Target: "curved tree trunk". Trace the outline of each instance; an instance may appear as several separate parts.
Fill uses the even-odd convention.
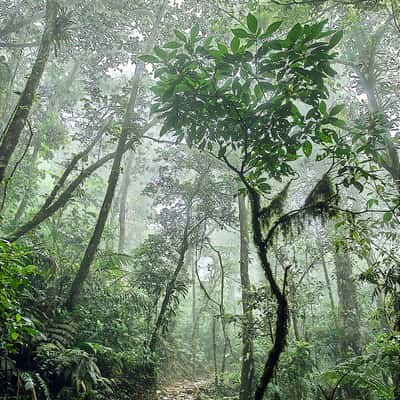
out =
[[[0,185],[4,180],[7,167],[14,152],[19,142],[20,137],[28,117],[33,104],[35,95],[47,63],[49,56],[52,43],[56,23],[57,11],[57,5],[54,0],[47,0],[46,5],[46,26],[41,41],[38,53],[30,75],[14,111],[3,133],[0,148]]]
[[[144,63],[138,60],[136,66],[129,101],[115,155],[111,171],[109,176],[107,189],[103,203],[92,235],[77,273],[72,284],[66,304],[67,310],[72,311],[78,302],[79,297],[84,283],[89,273],[90,267],[95,257],[104,229],[111,206],[120,173],[120,168],[122,159],[132,126],[137,98],[140,84],[144,69]],[[147,43],[146,49],[152,47],[158,33],[159,25],[163,17],[168,1],[164,0],[163,4],[160,8],[153,24],[151,35]]]
[[[275,370],[278,365],[280,356],[285,347],[288,333],[288,302],[285,294],[278,285],[276,281],[267,257],[267,245],[263,239],[260,218],[260,198],[255,189],[247,185],[251,207],[253,238],[261,264],[272,293],[276,300],[278,305],[277,310],[277,316],[274,337],[274,342],[269,354],[259,383],[256,390],[254,400],[262,400],[269,384],[273,379]]]

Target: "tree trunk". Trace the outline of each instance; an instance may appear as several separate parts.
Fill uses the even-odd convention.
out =
[[[197,263],[197,250],[193,261],[193,246],[190,246],[188,252],[188,266],[191,270],[192,292],[192,324],[191,347],[191,356],[192,374],[192,378],[195,379],[196,373],[196,357],[197,343],[196,339],[197,331],[197,322],[199,317],[196,314],[196,272],[196,267],[195,263]]]
[[[61,208],[65,206],[79,185],[81,185],[90,175],[115,157],[116,152],[107,154],[85,169],[73,180],[69,184],[59,196],[58,194],[72,170],[73,170],[72,164],[80,157],[81,158],[83,153],[86,153],[87,148],[85,151],[74,157],[52,190],[52,191],[39,211],[27,222],[18,228],[5,239],[11,242],[18,240],[21,237],[35,228]],[[125,151],[133,145],[137,140],[136,138],[132,138],[127,143],[124,150]],[[152,121],[145,127],[144,132],[151,128],[156,121]]]
[[[339,316],[338,320],[339,334],[339,351],[343,359],[347,359],[352,352],[355,356],[361,354],[360,333],[360,324],[357,297],[357,289],[352,276],[352,267],[351,260],[348,253],[340,249],[335,255],[335,262],[337,281],[337,288],[339,304]]]
[[[324,276],[326,285],[328,292],[331,310],[332,316],[337,332],[339,332],[339,327],[335,304],[330,280],[326,263],[325,256],[321,247],[320,252],[321,260],[324,273]]]
[[[290,297],[291,301],[290,314],[292,320],[293,330],[296,342],[300,340],[300,334],[298,324],[298,319],[296,305],[296,289],[293,278],[289,278],[290,280],[288,285],[290,290]]]
[[[134,157],[134,153],[130,150],[126,163],[124,173],[122,181],[121,194],[119,208],[119,233],[118,252],[122,254],[125,250],[126,233],[127,199],[128,191],[131,179],[131,171]]]
[[[214,383],[217,388],[219,385],[218,369],[217,356],[216,334],[216,318],[217,317],[213,316],[212,323],[212,342],[214,370]]]
[[[28,182],[23,189],[23,195],[19,205],[13,219],[13,225],[17,225],[24,213],[28,204],[29,200],[32,195],[32,187],[30,184],[34,177],[33,174],[35,171],[34,166],[36,165],[38,157],[40,147],[40,143],[37,139],[34,145],[33,151],[29,161],[30,166],[27,172]]]
[[[250,293],[249,262],[249,234],[247,210],[244,195],[238,195],[239,209],[240,237],[240,270],[242,297],[243,320],[242,321],[242,358],[241,373],[240,400],[250,400],[253,394],[254,370],[253,329],[253,317],[251,305]]]
[[[30,75],[26,83],[24,90],[10,119],[3,133],[2,140],[0,147],[0,185],[4,180],[7,167],[14,152],[17,146],[23,129],[25,125],[34,101],[35,94],[37,90],[48,60],[53,39],[56,21],[58,6],[54,0],[47,0],[46,5],[46,24],[37,56]]]
[[[72,311],[78,302],[83,285],[89,273],[90,267],[95,257],[104,229],[111,206],[119,176],[122,157],[124,153],[126,144],[130,133],[131,133],[134,114],[140,84],[144,68],[144,62],[137,60],[129,101],[115,155],[111,171],[109,177],[107,189],[101,209],[91,238],[85,252],[78,271],[72,284],[66,304],[67,310]],[[159,25],[168,2],[164,0],[163,4],[160,8],[154,21],[152,31],[146,47],[146,50],[152,47],[158,32]]]
[[[288,302],[285,294],[278,285],[276,281],[267,257],[267,244],[263,238],[260,219],[260,197],[256,190],[251,187],[247,184],[251,206],[253,238],[264,273],[271,289],[271,291],[277,302],[278,306],[276,311],[277,315],[273,345],[270,351],[259,383],[255,393],[255,400],[262,400],[269,384],[272,380],[281,354],[284,350],[286,343],[288,332]]]
[[[167,284],[166,291],[164,297],[150,340],[149,349],[153,354],[156,350],[159,338],[159,333],[161,329],[164,325],[166,321],[165,320],[168,308],[169,307],[171,298],[175,290],[176,282],[181,271],[185,263],[185,255],[188,249],[189,243],[190,211],[188,210],[186,225],[184,231],[181,245],[179,251],[179,257],[178,262],[173,275],[171,279]]]

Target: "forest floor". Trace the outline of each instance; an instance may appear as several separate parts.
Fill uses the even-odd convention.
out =
[[[205,380],[201,380],[194,382],[188,381],[184,381],[165,386],[161,388],[157,392],[157,400],[200,400],[204,398],[203,395],[209,382]]]

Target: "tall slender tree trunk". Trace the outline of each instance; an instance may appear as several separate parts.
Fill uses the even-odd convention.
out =
[[[197,324],[198,318],[196,310],[196,272],[197,254],[197,250],[193,260],[193,246],[190,246],[188,252],[188,268],[189,266],[191,271],[192,291],[192,323],[191,346],[191,356],[192,374],[192,378],[195,379],[196,373],[196,358],[197,342],[196,338],[197,334]]]
[[[289,278],[288,286],[290,291],[290,297],[291,301],[290,314],[292,320],[293,330],[296,342],[300,340],[300,333],[298,323],[298,317],[296,303],[296,289],[293,278]]]
[[[129,151],[127,159],[125,166],[121,189],[121,194],[119,204],[119,233],[118,252],[122,254],[125,250],[126,240],[126,231],[127,209],[127,198],[129,187],[131,180],[131,173],[134,157],[133,151]]]
[[[9,64],[13,69],[8,82],[4,82],[1,84],[5,85],[5,99],[10,99],[13,92],[13,86],[20,66],[23,58],[24,49],[22,47],[19,51],[15,50],[12,55],[11,60]],[[1,117],[2,133],[0,137],[0,143],[3,136],[4,132],[3,122],[5,126],[5,123],[8,119],[9,112],[13,105],[8,102],[3,102],[0,109]],[[24,35],[26,40],[27,34]]]
[[[41,41],[38,53],[30,75],[14,111],[3,133],[0,148],[0,184],[4,181],[7,167],[16,148],[33,104],[35,95],[47,63],[50,53],[56,22],[58,6],[54,0],[47,0],[46,5],[46,26]]]
[[[214,383],[217,388],[219,385],[219,376],[218,369],[217,354],[216,333],[216,316],[212,316],[212,352],[213,356],[214,372]]]
[[[13,219],[13,223],[14,225],[18,224],[24,213],[28,204],[29,198],[32,194],[32,189],[31,182],[34,178],[33,174],[35,170],[33,166],[36,165],[38,157],[40,146],[40,142],[36,139],[33,150],[32,154],[29,161],[31,167],[28,170],[27,175],[28,181],[23,190],[23,195],[19,205]]]
[[[89,273],[90,267],[95,257],[104,229],[112,203],[120,172],[121,161],[125,150],[125,147],[132,129],[135,108],[144,68],[143,61],[137,60],[129,101],[115,155],[111,171],[109,176],[107,189],[101,209],[92,235],[77,273],[72,284],[66,304],[67,310],[72,311],[78,302],[83,285]],[[168,1],[164,0],[154,21],[152,31],[145,50],[149,49],[152,47],[158,33],[160,23],[163,17]]]
[[[333,294],[331,283],[329,276],[324,252],[323,251],[321,247],[320,252],[321,261],[322,265],[324,274],[325,282],[327,289],[330,303],[332,318],[334,322],[337,332],[339,332],[339,327],[335,304]]]
[[[347,358],[352,353],[358,356],[361,352],[360,333],[360,323],[357,296],[357,289],[352,276],[352,264],[349,254],[343,250],[339,250],[335,255],[335,262],[337,282],[337,288],[339,304],[338,320],[339,334],[339,351],[343,359]]]
[[[242,354],[241,377],[241,382],[239,400],[250,400],[253,395],[254,371],[253,328],[254,323],[251,305],[250,292],[249,261],[249,235],[248,218],[245,199],[244,195],[238,195],[239,211],[240,235],[240,274],[241,280],[242,302],[243,317],[242,324]]]
[[[376,161],[383,168],[391,175],[394,184],[397,189],[398,195],[400,197],[400,161],[397,149],[388,129],[389,125],[388,118],[383,112],[383,108],[376,95],[376,82],[378,82],[377,75],[378,76],[376,58],[379,45],[383,38],[386,27],[386,23],[372,38],[372,46],[367,73],[362,72],[361,69],[354,65],[352,66],[357,75],[366,94],[368,99],[368,105],[371,116],[371,120],[376,120],[377,115],[381,117],[381,122],[373,127],[382,135],[384,143],[384,151],[381,150],[378,152],[379,156]],[[393,309],[395,316],[395,321],[393,325],[393,331],[400,332],[400,293],[396,287],[393,293]],[[395,388],[394,391],[394,400],[400,400],[400,367],[396,367],[392,372],[392,376]],[[370,132],[373,134],[376,132]]]
[[[177,280],[180,273],[185,263],[185,256],[188,249],[189,243],[190,212],[190,210],[188,210],[186,225],[184,229],[183,236],[181,244],[179,251],[179,258],[174,272],[170,280],[167,284],[166,290],[160,310],[157,317],[156,323],[151,335],[149,346],[151,353],[154,353],[156,350],[160,335],[160,331],[166,322],[166,319],[168,308],[170,305],[171,298],[175,290]]]

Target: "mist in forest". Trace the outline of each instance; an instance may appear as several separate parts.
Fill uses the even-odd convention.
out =
[[[137,0],[0,0],[0,399],[43,400],[223,400],[400,400],[400,156],[400,0]]]

